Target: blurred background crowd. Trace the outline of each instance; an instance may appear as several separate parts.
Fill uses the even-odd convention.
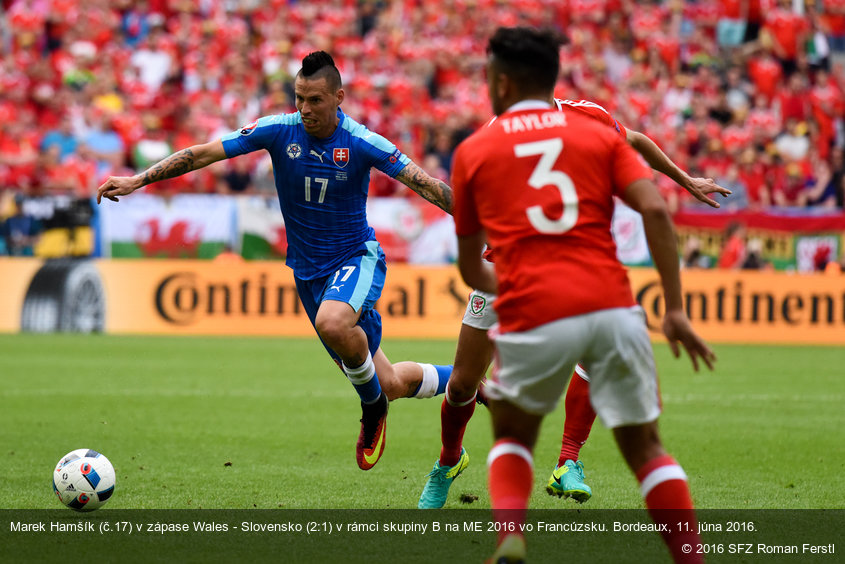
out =
[[[90,197],[106,176],[139,172],[177,149],[217,138],[263,115],[293,111],[293,78],[304,55],[319,48],[333,53],[347,88],[344,112],[390,139],[432,174],[447,179],[454,146],[491,117],[482,70],[486,39],[497,26],[523,24],[557,27],[569,37],[556,95],[563,98],[591,100],[604,106],[625,126],[648,134],[683,168],[696,175],[712,177],[735,192],[722,206],[729,210],[765,210],[774,207],[842,209],[845,204],[845,0],[726,0],[712,1],[550,0],[445,0],[441,2],[350,0],[2,0],[0,23],[0,195]],[[273,193],[270,159],[258,153],[225,161],[201,171],[148,187],[154,193]],[[658,175],[659,185],[674,211],[698,205],[668,179]],[[402,185],[374,173],[370,193],[377,196],[404,195]]]

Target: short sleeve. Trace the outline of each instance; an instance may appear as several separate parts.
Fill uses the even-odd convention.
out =
[[[600,105],[587,100],[576,101],[559,99],[555,98],[555,103],[558,109],[561,110],[565,108],[575,110],[591,117],[606,125],[610,126],[623,139],[627,139],[627,129],[606,109]]]
[[[368,156],[371,166],[394,178],[401,172],[410,161],[410,158],[403,153],[391,142],[382,136],[374,132],[365,129],[363,135],[359,134],[358,137],[360,146]]]
[[[451,184],[453,191],[454,202],[453,211],[456,233],[459,237],[472,235],[479,232],[482,228],[474,201],[471,184],[466,177],[467,172],[467,152],[465,144],[461,144],[455,151],[452,168]]]
[[[612,150],[613,160],[612,165],[613,187],[615,196],[622,197],[624,191],[629,185],[638,180],[644,179],[653,180],[653,172],[641,162],[638,154],[624,141],[619,136],[614,136]]]
[[[234,131],[225,135],[221,138],[227,158],[233,157],[269,147],[278,134],[282,116],[265,116]]]

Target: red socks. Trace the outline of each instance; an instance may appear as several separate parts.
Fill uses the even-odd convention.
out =
[[[529,449],[513,440],[507,438],[496,441],[487,458],[489,489],[493,517],[498,526],[498,544],[506,535],[513,534],[523,536],[522,526],[525,522],[528,503],[533,484],[533,458]]]
[[[459,462],[462,445],[462,441],[467,424],[474,412],[475,406],[475,396],[464,402],[457,403],[451,400],[448,385],[441,408],[441,436],[442,446],[439,461],[442,466],[453,466]]]
[[[642,494],[650,514],[656,524],[666,526],[667,530],[661,532],[675,563],[703,563],[703,556],[695,553],[695,548],[701,541],[698,532],[698,524],[688,486],[686,475],[680,465],[669,455],[663,455],[649,461],[637,471],[636,476],[640,484]],[[690,545],[694,550],[689,551]]]
[[[596,417],[596,414],[591,405],[589,395],[589,382],[578,375],[579,365],[571,377],[565,398],[565,418],[562,445],[558,466],[562,466],[566,460],[578,461],[581,448],[587,440]]]

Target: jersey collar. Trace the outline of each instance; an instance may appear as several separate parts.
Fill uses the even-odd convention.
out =
[[[527,99],[518,102],[509,107],[504,113],[529,110],[542,109],[550,109],[553,107],[547,101],[534,99]]]

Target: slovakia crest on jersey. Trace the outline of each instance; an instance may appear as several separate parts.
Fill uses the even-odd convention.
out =
[[[240,129],[240,134],[244,136],[250,135],[256,128],[258,124],[257,120],[246,125]]]
[[[299,158],[302,154],[302,150],[301,146],[297,143],[289,143],[286,148],[286,153],[291,160]]]
[[[338,167],[343,168],[349,163],[350,153],[349,148],[333,148],[333,161]]]

